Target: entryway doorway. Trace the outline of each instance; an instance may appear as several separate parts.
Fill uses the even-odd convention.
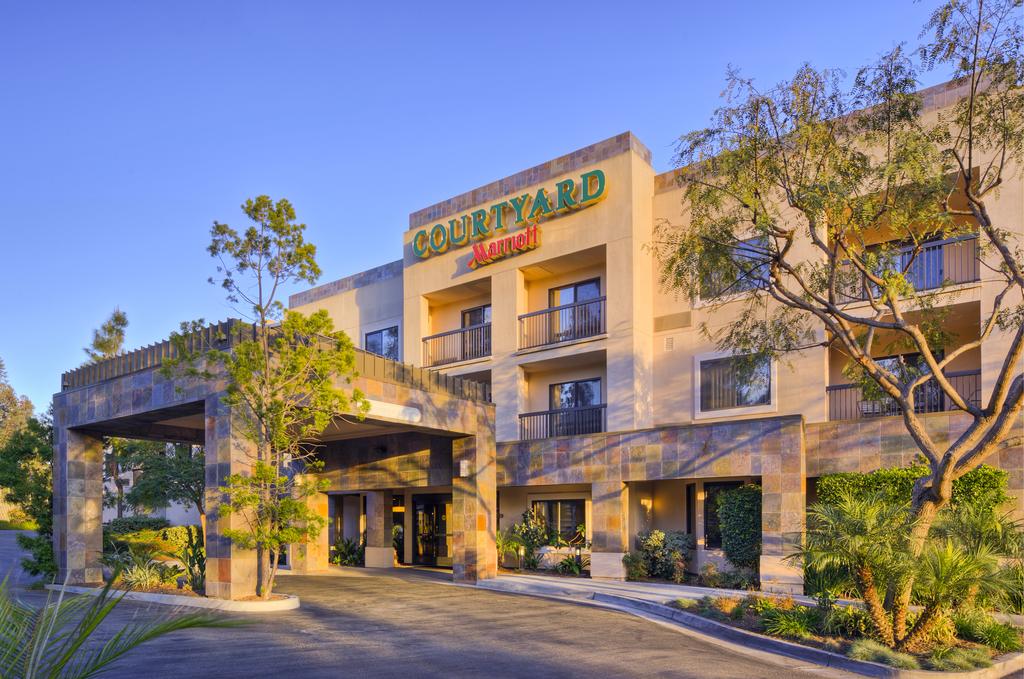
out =
[[[412,500],[415,537],[413,557],[413,564],[451,568],[452,564],[452,494],[422,494],[412,496]]]

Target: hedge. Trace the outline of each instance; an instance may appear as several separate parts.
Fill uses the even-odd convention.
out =
[[[143,516],[132,516],[112,519],[108,525],[109,532],[115,534],[121,534],[134,532],[144,530],[158,530],[166,528],[171,524],[166,519]]]
[[[748,568],[754,571],[758,570],[762,546],[762,527],[761,523],[762,491],[760,485],[748,484],[721,493],[718,498],[717,507],[722,540],[722,549],[730,563],[739,568]]]
[[[918,463],[909,467],[882,469],[867,473],[844,472],[825,475],[817,480],[818,501],[825,504],[835,504],[846,491],[858,496],[879,493],[889,502],[907,502],[911,500],[914,483],[918,478],[929,474],[927,465]],[[953,482],[952,503],[981,503],[987,506],[998,506],[1012,499],[1007,493],[1008,472],[988,465],[981,465]]]

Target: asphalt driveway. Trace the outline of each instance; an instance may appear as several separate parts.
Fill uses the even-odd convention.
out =
[[[454,586],[445,574],[406,570],[377,572],[357,570],[350,576],[282,576],[277,590],[300,595],[302,608],[287,613],[249,617],[253,624],[238,629],[190,630],[159,639],[120,661],[106,677],[209,677],[218,679],[279,676],[296,677],[626,677],[649,676],[680,677],[750,677],[837,676],[841,674],[795,661],[745,653],[623,613],[589,606]],[[126,602],[119,606],[111,622],[116,625],[167,613],[167,608]],[[12,533],[0,531],[0,567],[10,571],[17,554]],[[31,601],[43,600],[38,592],[20,592]]]

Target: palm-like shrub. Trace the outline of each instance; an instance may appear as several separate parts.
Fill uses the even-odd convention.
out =
[[[904,576],[909,568],[909,561],[901,548],[908,530],[908,505],[888,502],[879,496],[859,497],[851,493],[845,493],[834,503],[813,505],[808,511],[806,544],[793,556],[802,561],[806,568],[822,571],[834,568],[849,574],[862,598],[883,643],[889,646],[895,646],[892,620],[884,604],[886,583]]]
[[[520,546],[522,543],[514,533],[512,529],[498,530],[495,537],[496,548],[499,564],[506,558],[516,555]]]
[[[171,632],[190,628],[235,626],[241,623],[206,613],[173,613],[148,622],[134,622],[116,632],[102,645],[89,643],[90,637],[124,597],[111,595],[109,583],[97,596],[66,597],[62,591],[55,596],[52,591],[43,607],[35,608],[17,600],[11,595],[6,578],[0,585],[0,675],[6,679],[28,679],[43,678],[80,679],[96,676],[117,660],[142,644]]]

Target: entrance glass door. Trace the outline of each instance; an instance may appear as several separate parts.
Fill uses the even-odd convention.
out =
[[[452,566],[452,535],[450,531],[452,508],[452,498],[450,494],[413,495],[415,542],[413,559],[415,564],[448,567]]]

